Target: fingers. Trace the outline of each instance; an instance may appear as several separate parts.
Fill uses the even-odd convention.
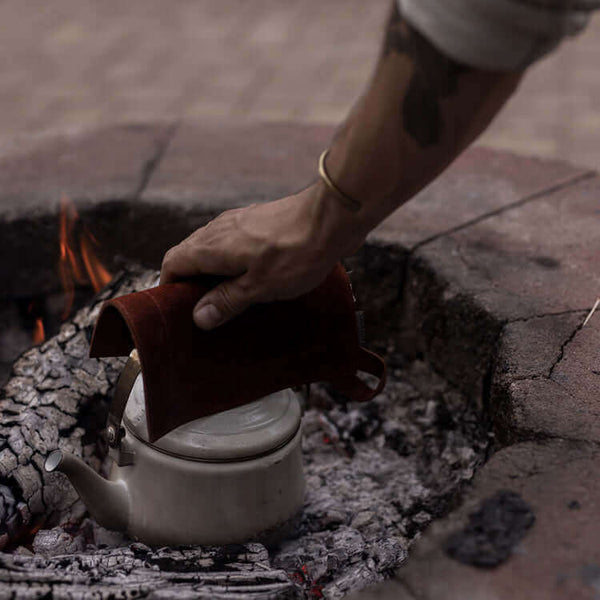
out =
[[[246,276],[224,282],[206,293],[196,305],[193,312],[193,318],[196,326],[204,330],[211,330],[225,323],[241,313],[258,300],[255,292],[249,284]]]
[[[180,244],[168,250],[164,257],[162,262],[159,283],[160,285],[172,282],[178,279],[192,276],[196,270],[195,265],[190,259],[190,253],[183,242]]]
[[[241,256],[230,251],[228,253],[221,251],[217,248],[205,248],[191,240],[186,240],[166,252],[162,263],[159,284],[163,284],[203,274],[237,276],[245,273],[245,267]]]

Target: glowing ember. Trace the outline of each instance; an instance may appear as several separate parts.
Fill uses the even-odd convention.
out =
[[[59,229],[60,254],[59,261],[59,274],[65,297],[65,304],[61,319],[65,320],[69,315],[73,305],[75,284],[81,285],[90,284],[96,293],[111,281],[112,276],[97,257],[93,247],[98,246],[98,242],[84,226],[78,227],[76,232],[76,225],[79,221],[79,215],[73,204],[63,195],[61,202]],[[73,249],[77,247],[76,237],[78,241],[79,254]]]

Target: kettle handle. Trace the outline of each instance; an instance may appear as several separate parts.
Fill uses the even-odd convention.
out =
[[[107,424],[103,434],[110,448],[119,449],[124,435],[124,429],[121,424],[126,405],[132,388],[141,370],[141,366],[136,348],[131,353],[117,382],[107,418]]]

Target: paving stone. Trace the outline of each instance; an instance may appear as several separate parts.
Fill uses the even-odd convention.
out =
[[[114,126],[71,134],[44,136],[38,144],[27,152],[3,156],[0,160],[0,203],[3,220],[11,220],[34,212],[44,214],[57,210],[58,203],[63,195],[74,201],[98,203],[132,198],[141,186],[145,169],[167,137],[171,123]]]
[[[418,249],[416,257],[434,265],[439,277],[448,282],[449,287],[470,295],[484,310],[502,320],[516,320],[539,315],[591,308],[600,288],[600,271],[596,268],[600,251],[600,211],[598,201],[600,179],[595,176],[566,187],[452,234],[438,239]]]
[[[600,251],[598,195],[600,184],[598,177],[588,175],[575,182],[426,243],[411,252],[404,275],[403,321],[405,330],[418,333],[406,349],[424,353],[448,378],[476,401],[488,402],[493,376],[493,359],[498,356],[496,344],[506,323],[548,315],[578,311],[580,315],[591,308],[600,288],[600,275],[596,267]],[[502,391],[497,393],[497,426],[506,433],[512,426],[512,400],[505,379]],[[561,345],[573,331],[560,341],[556,337],[558,331],[564,331],[562,324],[553,334],[553,347],[547,347],[543,355],[536,349],[536,360],[549,360],[547,354],[558,359]],[[511,361],[520,362],[531,339],[525,339],[524,349],[513,354]],[[519,403],[519,414],[528,414],[527,403]],[[533,365],[531,356],[520,369],[525,371]],[[520,383],[530,397],[532,384]],[[529,438],[536,428],[521,430]],[[549,384],[544,384],[545,394]]]
[[[412,254],[407,259],[401,285],[402,310],[398,312],[400,334],[399,338],[401,350],[409,356],[424,355],[445,377],[482,408],[488,395],[492,364],[497,342],[502,330],[503,324],[496,315],[485,310],[466,289],[449,285],[446,279],[440,275],[437,263],[425,261]]]
[[[509,443],[519,439],[541,437],[559,437],[580,440],[600,441],[600,364],[597,350],[600,345],[600,322],[593,317],[585,327],[581,329],[586,313],[578,313],[571,315],[553,316],[508,325],[504,332],[499,352],[499,365],[496,370],[490,404],[497,432],[503,443]]]
[[[562,349],[562,355],[552,370],[550,378],[564,388],[569,395],[594,399],[600,404],[600,314],[594,314],[586,325],[576,330],[573,337],[565,342]]]
[[[412,248],[431,238],[528,197],[568,182],[583,174],[584,170],[560,161],[550,161],[524,157],[509,153],[497,152],[479,147],[473,147],[465,152],[436,180],[382,223],[372,234],[375,238]]]
[[[184,124],[180,126],[142,196],[145,202],[177,203],[199,208],[208,213],[216,214],[228,208],[275,199],[299,191],[316,179],[318,156],[329,144],[334,131],[332,127],[288,124],[232,124],[220,122],[201,125]]]
[[[461,507],[444,519],[433,524],[424,536],[413,548],[411,556],[395,575],[414,595],[417,600],[511,600],[525,598],[529,600],[591,600],[597,598],[600,569],[600,549],[597,542],[600,531],[597,516],[600,505],[600,476],[597,469],[599,450],[595,445],[556,440],[543,443],[530,442],[516,445],[498,452],[479,472]],[[463,528],[469,514],[484,500],[503,488],[517,492],[535,510],[536,522],[505,563],[494,569],[480,569],[459,563],[446,556],[444,545],[449,535]]]
[[[0,4],[0,35],[3,50],[0,89],[0,130],[2,136],[22,132],[104,124],[127,119],[155,119],[179,114],[187,118],[238,117],[340,123],[367,81],[380,45],[382,27],[389,9],[390,0],[305,0],[301,3],[269,0],[215,2],[211,0],[131,0],[120,5],[118,13],[91,0],[53,0],[52,5],[39,1],[6,0]],[[578,164],[600,167],[600,145],[598,141],[599,74],[595,63],[600,43],[600,15],[595,16],[585,32],[530,69],[519,89],[483,137],[483,142],[496,148],[540,156],[566,158]]]
[[[542,236],[535,216],[515,230],[511,222],[497,232],[498,224],[542,200],[526,200],[539,196],[557,197],[561,189],[572,190],[574,182],[590,175],[564,163],[541,161],[475,148],[464,153],[440,178],[399,210],[370,235],[371,242],[394,244],[411,252],[404,275],[404,331],[418,333],[418,337],[403,335],[405,352],[424,352],[458,387],[478,401],[488,395],[491,360],[498,337],[506,320],[543,313],[545,308],[534,305],[529,312],[516,310],[530,299],[526,294],[506,290],[504,298],[504,282],[496,276],[498,263],[505,267],[506,259],[499,252],[491,257],[481,250],[493,244],[515,249],[514,236],[525,238],[519,246],[535,253],[536,244],[528,245],[532,227]],[[480,232],[471,262],[482,262],[475,269],[465,260],[462,241]],[[533,255],[533,264],[541,273],[554,267],[555,261],[549,257]],[[499,311],[479,299],[483,292],[498,296]],[[520,271],[522,265],[514,260],[508,266]],[[593,203],[590,196],[586,210],[590,212]],[[566,222],[572,215],[565,208]]]
[[[512,380],[540,377],[548,377],[553,366],[560,357],[561,347],[582,323],[586,313],[582,312],[536,317],[522,321],[516,321],[509,323],[504,327],[499,344],[497,364],[496,369],[498,377],[506,377]]]

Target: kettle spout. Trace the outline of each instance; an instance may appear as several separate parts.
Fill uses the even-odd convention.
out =
[[[123,531],[127,529],[129,513],[129,498],[125,484],[121,481],[113,482],[107,480],[101,476],[80,459],[70,454],[64,453],[60,450],[55,450],[48,455],[44,467],[47,472],[60,471],[66,475],[78,493],[94,519],[102,526],[108,529]]]

